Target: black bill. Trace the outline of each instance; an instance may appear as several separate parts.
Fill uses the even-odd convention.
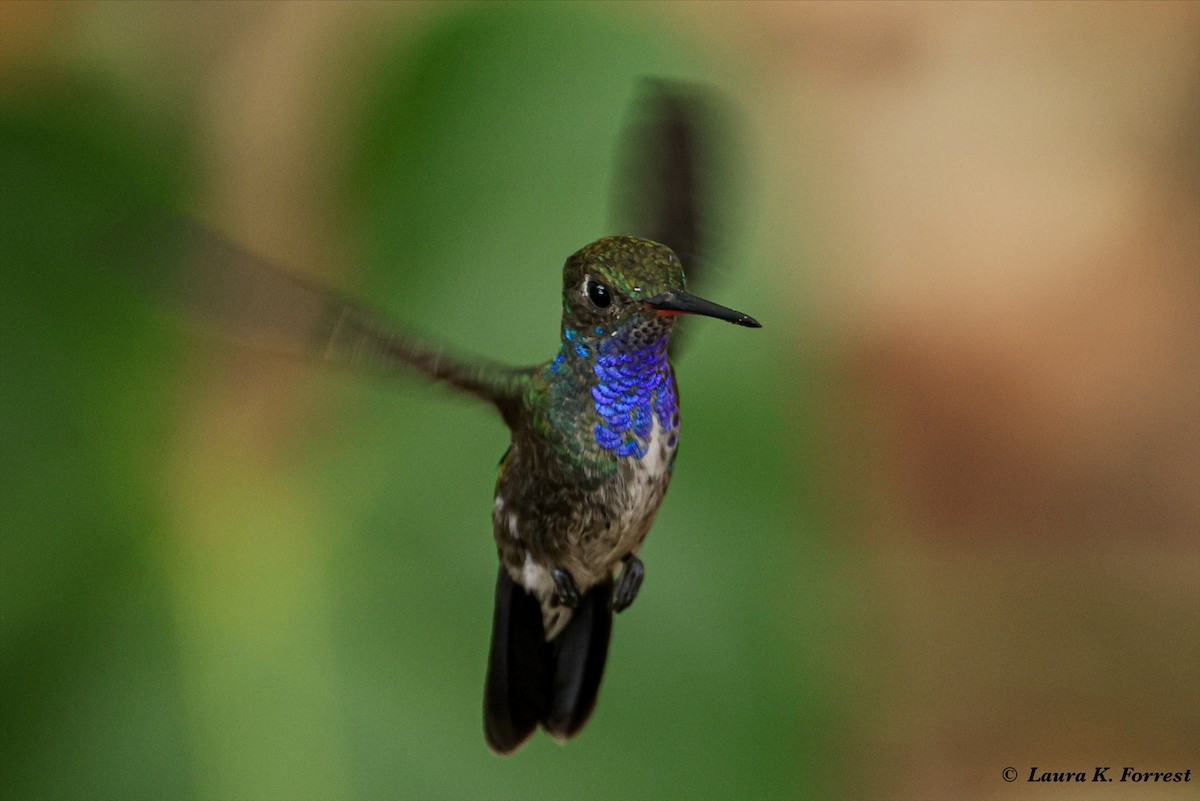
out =
[[[748,315],[678,290],[671,290],[646,300],[645,304],[655,309],[661,314],[694,314],[707,316],[723,320],[746,327],[761,328],[761,323]]]

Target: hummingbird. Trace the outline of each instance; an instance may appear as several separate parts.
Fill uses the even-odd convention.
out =
[[[681,316],[705,316],[752,328],[762,327],[753,317],[688,293],[681,259],[667,243],[637,236],[606,236],[568,256],[562,270],[562,312],[559,349],[550,360],[532,367],[515,367],[460,355],[404,329],[385,314],[346,295],[299,278],[192,221],[169,214],[127,232],[171,250],[170,285],[153,288],[158,298],[224,333],[263,344],[294,346],[333,362],[369,369],[416,372],[492,405],[511,432],[511,442],[500,461],[492,509],[492,528],[499,561],[483,707],[486,744],[499,755],[514,752],[540,727],[562,743],[583,729],[595,706],[606,662],[614,615],[628,608],[638,595],[646,573],[639,552],[670,483],[680,436],[679,393],[670,357],[672,336]],[[695,197],[695,151],[687,103],[658,85],[652,138],[660,145],[658,181],[640,196],[653,199],[657,220],[642,227],[677,239],[682,250],[699,261]]]
[[[613,614],[629,607],[637,596],[646,572],[638,554],[670,483],[680,432],[678,391],[667,348],[677,315],[704,315],[748,327],[761,327],[753,317],[686,293],[683,267],[670,247],[636,237],[610,236],[590,244],[568,258],[563,269],[563,311],[560,349],[546,364],[498,378],[482,393],[494,402],[512,433],[511,444],[501,461],[493,508],[493,529],[500,560],[485,697],[485,734],[490,748],[503,755],[519,747],[539,724],[556,739],[567,740],[583,727],[594,708],[605,665]]]

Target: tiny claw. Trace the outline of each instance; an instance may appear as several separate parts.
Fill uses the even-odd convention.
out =
[[[630,554],[624,558],[624,565],[615,587],[612,604],[613,610],[618,613],[629,607],[637,596],[645,574],[644,564],[637,556]]]
[[[579,606],[581,599],[581,592],[573,577],[566,571],[560,568],[555,568],[552,572],[552,577],[560,605],[573,609]]]

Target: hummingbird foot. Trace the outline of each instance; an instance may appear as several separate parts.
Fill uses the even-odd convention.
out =
[[[582,594],[576,582],[569,572],[560,568],[555,568],[552,572],[552,577],[555,587],[558,600],[561,605],[574,609],[579,606],[582,599]]]
[[[632,553],[623,558],[624,565],[615,587],[612,603],[613,610],[618,613],[629,607],[637,596],[645,575],[644,563]]]

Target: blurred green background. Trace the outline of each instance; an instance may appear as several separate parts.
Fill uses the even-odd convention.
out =
[[[0,2],[0,799],[710,798],[981,799],[1176,799],[1200,794],[1200,3],[148,3]],[[704,83],[731,102],[714,231],[722,245],[701,293],[760,318],[761,332],[696,320],[678,369],[686,431],[673,486],[643,553],[649,577],[635,608],[620,617],[595,718],[566,748],[538,736],[513,758],[495,758],[482,742],[481,707],[495,568],[489,507],[506,431],[485,409],[414,381],[350,375],[194,331],[145,298],[150,265],[113,265],[96,238],[117,220],[178,208],[279,264],[368,300],[410,327],[490,358],[532,364],[555,352],[563,258],[605,233],[622,127],[644,75]],[[1105,765],[1193,773],[1192,783],[1050,788],[1022,780],[1031,768],[1086,771]]]
[[[219,181],[239,170],[195,107],[229,100],[204,97],[200,79],[162,54],[171,9],[107,5],[23,11],[90,38],[80,50],[121,49],[119,69],[97,70],[87,56],[10,77],[0,117],[3,176],[3,553],[1,796],[8,798],[657,798],[825,795],[828,715],[821,604],[807,610],[795,602],[821,575],[820,527],[785,503],[812,466],[786,460],[777,398],[802,386],[772,366],[779,340],[698,325],[680,380],[689,428],[674,487],[645,554],[651,579],[635,613],[620,617],[601,704],[586,734],[564,749],[540,735],[514,759],[498,759],[482,744],[481,707],[495,567],[489,520],[495,467],[508,433],[487,411],[422,385],[326,373],[287,359],[188,335],[96,259],[89,239],[143,195],[202,213],[268,251],[252,217],[296,213],[292,199],[256,198],[229,223]],[[663,27],[638,27],[598,6],[498,6],[376,13],[395,31],[358,31],[367,55],[340,41],[312,77],[321,85],[353,69],[357,98],[325,103],[340,120],[302,119],[337,145],[313,148],[316,168],[282,142],[299,193],[315,197],[295,225],[346,245],[336,256],[276,248],[279,260],[353,290],[412,326],[469,350],[518,364],[544,360],[557,349],[561,262],[579,246],[604,234],[619,136],[643,75],[704,79],[715,68],[694,45]],[[714,297],[776,320],[761,265],[749,263],[731,232],[727,269]],[[267,12],[214,6],[228,37],[252,37]],[[271,85],[253,115],[288,105]],[[233,86],[261,80],[226,64]],[[269,141],[246,162],[275,157]]]

